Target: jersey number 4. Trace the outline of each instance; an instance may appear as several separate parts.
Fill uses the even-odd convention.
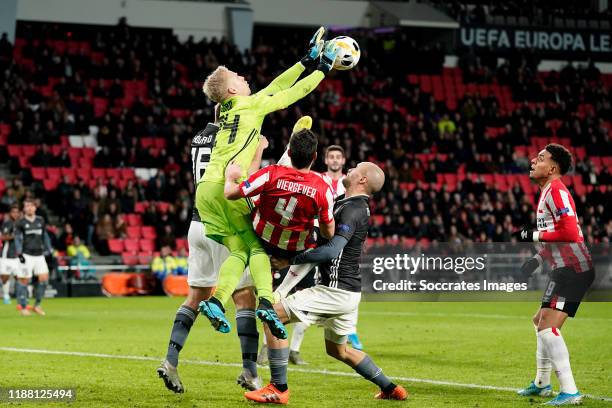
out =
[[[280,222],[281,226],[287,226],[292,218],[293,218],[293,214],[298,202],[298,199],[292,196],[287,203],[287,199],[281,198],[279,199],[275,207],[275,212],[281,216],[282,218]]]

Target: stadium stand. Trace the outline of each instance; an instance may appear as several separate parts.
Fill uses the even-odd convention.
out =
[[[573,192],[588,242],[608,241],[612,233],[612,218],[608,203],[612,201],[612,112],[610,94],[612,75],[600,73],[594,66],[579,69],[569,65],[560,72],[537,72],[537,61],[528,53],[515,55],[500,66],[485,53],[464,52],[457,68],[443,68],[444,50],[416,45],[404,32],[380,33],[363,30],[352,33],[365,51],[358,69],[330,76],[316,92],[287,111],[271,114],[262,131],[272,143],[265,156],[269,160],[280,157],[288,140],[290,126],[300,114],[313,116],[321,147],[334,143],[345,147],[350,167],[365,159],[381,162],[389,178],[383,193],[371,204],[374,215],[370,242],[388,242],[408,244],[418,241],[507,241],[511,230],[534,222],[532,208],[538,190],[525,176],[529,158],[550,141],[569,145],[576,159],[574,174],[563,179]],[[49,211],[101,254],[116,254],[128,265],[150,262],[164,241],[176,249],[184,248],[194,190],[189,151],[190,138],[212,117],[212,106],[200,91],[202,80],[220,63],[249,75],[253,90],[261,88],[272,76],[298,59],[298,50],[289,45],[302,34],[294,30],[283,35],[256,28],[256,46],[242,55],[226,39],[179,42],[169,30],[134,28],[122,23],[114,27],[86,27],[20,22],[16,44],[0,39],[0,65],[3,85],[0,94],[0,154],[10,162],[11,180],[0,180],[1,209],[26,196],[40,197],[43,211]],[[397,54],[412,56],[398,61]]]

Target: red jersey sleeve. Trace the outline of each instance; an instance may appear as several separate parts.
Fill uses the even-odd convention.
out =
[[[333,216],[334,196],[332,188],[328,184],[323,181],[321,185],[326,187],[323,191],[319,200],[319,222],[322,224],[330,224],[333,220]]]
[[[252,197],[258,195],[263,191],[267,184],[270,180],[273,166],[267,166],[254,173],[247,179],[243,181],[240,185],[240,192],[243,197]]]
[[[555,228],[554,231],[539,231],[538,241],[543,242],[580,242],[580,237],[579,228],[576,214],[572,199],[567,191],[557,186],[553,186],[550,191],[550,196],[546,202],[552,214]]]

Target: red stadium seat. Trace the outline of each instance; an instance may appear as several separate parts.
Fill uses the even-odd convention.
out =
[[[92,168],[91,172],[92,176],[92,178],[97,179],[101,178],[105,178],[106,174],[106,170],[102,168]]]
[[[31,170],[31,174],[33,179],[38,180],[44,180],[46,177],[45,168],[41,167],[32,167]]]
[[[59,180],[61,177],[61,172],[59,168],[53,168],[47,167],[46,170],[47,177],[51,179],[55,179]]]
[[[47,179],[43,180],[43,186],[46,191],[52,191],[56,189],[58,184],[59,184],[59,178],[57,179]]]
[[[23,145],[22,148],[23,155],[27,157],[31,157],[31,156],[35,155],[36,152],[38,148],[36,145]]]
[[[120,168],[121,178],[126,179],[128,180],[136,178],[134,169],[128,168],[122,168],[121,170]]]
[[[142,202],[136,202],[134,211],[137,213],[144,213],[149,205],[148,202],[144,201]]]
[[[139,251],[139,244],[138,240],[134,239],[125,239],[123,240],[125,251],[132,253],[135,253]]]
[[[76,172],[75,168],[69,167],[65,168],[61,168],[61,175],[64,176],[68,176],[75,180],[76,176]]]
[[[170,205],[170,203],[166,202],[158,202],[157,204],[157,208],[159,212],[164,213],[168,212]]]
[[[118,180],[120,177],[120,170],[117,168],[107,168],[106,171],[106,177],[110,179],[111,178],[115,178],[113,179]]]
[[[8,145],[7,148],[8,155],[12,157],[17,157],[22,155],[22,146],[20,145]]]
[[[148,239],[152,239],[152,240],[156,239],[156,232],[154,227],[148,226],[142,226],[141,228],[141,232],[142,238]]]
[[[177,250],[184,249],[188,250],[188,241],[185,239],[177,239],[176,242],[176,248]]]
[[[141,227],[137,226],[128,226],[127,229],[127,234],[128,238],[133,239],[140,239],[141,237]]]
[[[129,226],[141,226],[142,224],[142,219],[140,214],[126,214],[125,218],[128,225]]]
[[[108,242],[108,246],[110,251],[117,254],[122,253],[124,248],[123,241],[119,239],[110,239],[106,242]]]
[[[140,239],[139,242],[141,251],[146,252],[153,252],[155,249],[155,241],[151,239]]]
[[[126,265],[132,266],[134,265],[138,265],[139,259],[137,255],[129,252],[124,252],[126,253],[122,253],[122,262]]]

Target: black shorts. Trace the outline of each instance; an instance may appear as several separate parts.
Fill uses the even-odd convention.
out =
[[[304,251],[290,251],[279,248],[273,245],[262,239],[260,241],[265,250],[267,254],[276,258],[289,260]]]
[[[594,269],[584,272],[578,273],[573,268],[567,267],[562,267],[552,271],[546,290],[542,298],[542,308],[548,308],[562,311],[568,314],[569,317],[574,317],[582,299],[595,279]]]
[[[300,290],[305,289],[311,287],[315,285],[315,274],[316,268],[314,268],[292,289],[291,293],[295,292],[296,290]],[[288,267],[287,267],[273,273],[273,287],[275,288],[282,283],[289,269]]]

